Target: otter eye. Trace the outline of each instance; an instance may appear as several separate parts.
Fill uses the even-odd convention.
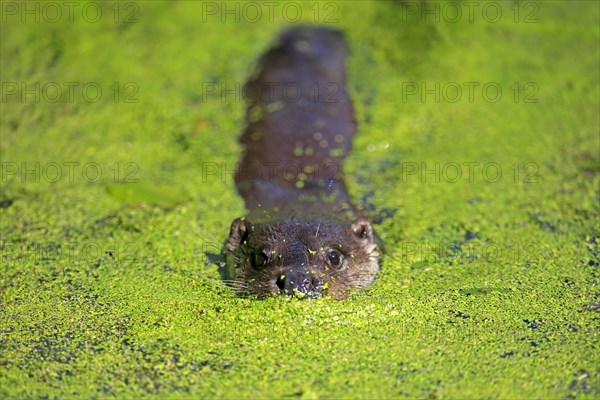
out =
[[[327,254],[327,258],[329,262],[332,267],[340,267],[342,263],[342,257],[339,252],[335,251],[336,250],[332,250]]]
[[[266,253],[262,251],[254,255],[254,268],[259,269],[260,269],[267,265],[267,264],[269,260],[268,256]]]

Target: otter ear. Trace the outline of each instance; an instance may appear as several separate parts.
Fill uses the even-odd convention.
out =
[[[351,227],[352,231],[356,237],[358,239],[362,241],[369,242],[369,243],[374,241],[374,234],[373,229],[370,223],[366,219],[362,218],[358,218],[351,223]]]
[[[226,246],[228,250],[233,251],[240,247],[243,242],[247,239],[249,232],[251,228],[251,223],[243,218],[237,218],[231,223],[230,233],[228,238],[226,242]]]

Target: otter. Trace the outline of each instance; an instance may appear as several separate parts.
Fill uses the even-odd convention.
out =
[[[244,85],[244,96],[248,102],[246,117],[247,126],[239,139],[244,150],[235,175],[236,186],[248,210],[247,216],[233,221],[224,245],[226,282],[239,293],[259,296],[282,295],[303,298],[314,298],[324,295],[337,299],[345,298],[354,289],[364,288],[372,283],[379,271],[379,250],[378,239],[370,223],[351,202],[341,170],[341,163],[350,150],[357,127],[352,104],[346,89],[345,61],[347,50],[344,36],[340,31],[317,26],[297,26],[282,33],[277,44],[265,53],[259,61],[257,70]]]

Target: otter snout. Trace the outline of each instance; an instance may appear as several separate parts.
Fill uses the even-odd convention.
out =
[[[318,298],[323,290],[323,281],[312,273],[300,270],[292,270],[280,275],[276,280],[276,286],[278,287],[281,294],[286,295],[295,296],[299,298]]]

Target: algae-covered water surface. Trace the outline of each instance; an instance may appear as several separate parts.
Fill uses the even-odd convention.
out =
[[[0,398],[146,397],[205,398],[596,398],[600,395],[599,296],[600,261],[599,4],[591,1],[463,2],[358,1],[336,2],[206,2],[184,1],[23,2],[1,1],[1,135]],[[347,61],[349,90],[355,106],[359,132],[343,169],[354,200],[368,213],[385,247],[380,274],[373,286],[344,300],[237,297],[222,281],[218,269],[220,249],[232,219],[246,213],[232,178],[240,150],[237,138],[244,127],[245,100],[241,89],[260,55],[285,27],[299,23],[319,24],[344,31],[351,53]]]

